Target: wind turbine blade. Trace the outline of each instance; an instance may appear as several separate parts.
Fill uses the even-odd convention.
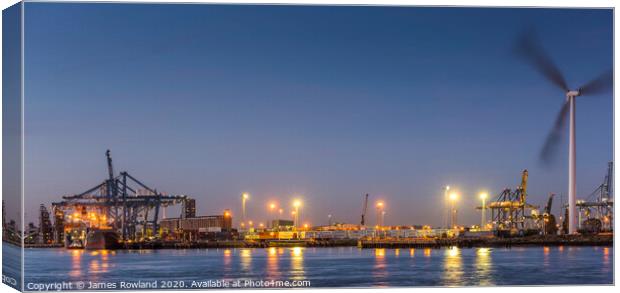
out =
[[[519,38],[515,50],[518,55],[523,58],[538,71],[555,85],[562,89],[565,92],[569,90],[566,82],[562,74],[542,47],[537,40],[536,35],[533,31],[525,31]]]
[[[568,115],[569,107],[569,103],[565,102],[557,116],[554,126],[550,133],[548,135],[544,145],[540,154],[540,159],[543,165],[549,166],[553,163],[555,156],[557,152],[558,146],[562,139]]]
[[[600,75],[596,78],[590,81],[584,85],[579,89],[581,95],[591,95],[603,93],[607,92],[613,88],[613,71],[609,70]]]

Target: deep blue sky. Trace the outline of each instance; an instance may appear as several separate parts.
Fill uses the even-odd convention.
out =
[[[328,213],[338,221],[359,222],[364,192],[387,201],[386,224],[441,224],[443,186],[450,184],[461,192],[460,219],[467,224],[478,223],[479,215],[473,208],[479,189],[497,194],[505,187],[517,187],[522,169],[530,170],[530,202],[543,205],[549,192],[566,193],[566,152],[564,144],[556,168],[544,169],[538,163],[538,153],[563,101],[563,94],[515,56],[512,50],[517,33],[530,26],[537,28],[545,48],[549,51],[574,88],[612,66],[612,10],[357,7],[74,4],[26,3],[25,97],[26,135],[26,185],[27,219],[35,220],[38,204],[58,200],[61,195],[81,192],[103,180],[106,173],[104,151],[111,148],[117,170],[126,170],[161,191],[197,197],[199,214],[215,214],[228,207],[240,215],[239,193],[251,192],[250,219],[264,220],[267,200],[279,200],[288,210],[293,193],[304,195],[304,219],[314,224],[326,223]],[[612,160],[612,94],[581,98],[578,102],[578,191],[581,197],[588,194],[602,181],[607,161]],[[368,219],[374,224],[372,208]]]

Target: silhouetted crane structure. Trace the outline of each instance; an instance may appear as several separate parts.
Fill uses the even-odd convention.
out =
[[[552,209],[553,199],[556,194],[550,193],[548,199],[547,203],[544,208],[542,214],[538,214],[535,218],[539,223],[542,232],[546,235],[556,235],[558,230],[556,218],[552,213]]]
[[[577,200],[576,205],[578,210],[579,228],[580,232],[585,233],[596,233],[602,231],[611,231],[613,228],[613,176],[613,162],[609,162],[607,172],[602,183],[584,200]]]
[[[138,241],[147,235],[147,230],[151,230],[154,235],[159,231],[159,225],[158,220],[161,207],[165,207],[182,203],[190,199],[185,195],[166,195],[146,185],[128,173],[124,171],[115,176],[110,151],[106,151],[108,171],[108,178],[101,183],[79,194],[68,196],[63,196],[62,202],[52,203],[54,210],[66,213],[72,211],[68,217],[75,215],[72,220],[76,217],[88,219],[89,213],[94,211],[101,216],[104,226],[108,226],[118,231],[123,241]]]
[[[366,193],[364,200],[362,213],[361,217],[361,221],[360,223],[362,227],[365,226],[365,219],[367,212],[368,203],[368,199],[369,195],[367,194]]]
[[[486,208],[491,210],[492,223],[495,231],[499,234],[518,232],[524,231],[526,227],[526,220],[532,216],[526,214],[526,209],[535,209],[539,207],[527,203],[527,189],[528,171],[524,170],[522,173],[521,185],[514,190],[507,188],[502,191],[493,202],[489,203]],[[480,210],[482,207],[478,207]]]

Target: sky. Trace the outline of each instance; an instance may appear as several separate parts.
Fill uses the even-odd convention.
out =
[[[444,211],[443,189],[446,184],[459,193],[459,223],[470,225],[480,221],[478,193],[485,190],[494,198],[504,188],[518,187],[522,169],[529,169],[529,202],[543,206],[550,192],[567,195],[567,144],[563,143],[556,164],[549,169],[540,165],[538,155],[565,96],[513,53],[516,38],[522,30],[533,27],[572,87],[578,87],[612,66],[612,10],[522,9],[206,5],[25,3],[25,182],[26,221],[36,221],[39,203],[49,204],[64,195],[80,193],[106,179],[105,149],[111,150],[117,172],[124,169],[149,185],[169,194],[186,194],[197,199],[198,215],[220,214],[227,207],[240,216],[242,191],[250,193],[247,218],[266,222],[268,201],[277,201],[288,215],[294,197],[303,200],[302,221],[315,225],[327,223],[329,213],[336,222],[359,223],[364,194],[370,194],[371,206],[378,199],[386,202],[385,224],[442,224]],[[612,161],[612,93],[580,98],[577,102],[577,188],[579,197],[585,197],[603,181],[608,161]],[[372,206],[367,217],[372,225],[376,220]]]

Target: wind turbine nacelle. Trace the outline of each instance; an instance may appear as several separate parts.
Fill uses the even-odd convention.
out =
[[[571,97],[575,97],[580,95],[581,94],[579,90],[569,90],[571,91],[567,91],[566,94],[567,98]]]

